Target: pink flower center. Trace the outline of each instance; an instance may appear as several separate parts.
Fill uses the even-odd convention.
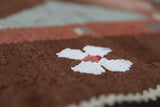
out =
[[[89,61],[94,62],[99,62],[99,59],[100,61],[102,57],[98,55],[94,56],[89,55],[83,59],[81,60],[87,62]]]

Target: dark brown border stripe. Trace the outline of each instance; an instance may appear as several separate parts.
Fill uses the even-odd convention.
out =
[[[43,2],[45,0],[0,0],[0,18],[5,17],[17,12],[22,10],[26,8],[30,8],[31,7],[39,4]]]

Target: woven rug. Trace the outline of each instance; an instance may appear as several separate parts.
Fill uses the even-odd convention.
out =
[[[128,2],[128,7],[133,3],[132,9],[124,7],[122,0],[120,6],[107,2],[94,2],[86,1],[88,2],[60,1],[49,0],[45,1],[39,0],[22,0],[24,1],[16,0],[11,1],[7,0],[5,1],[0,1],[0,11],[3,11],[0,15],[0,107],[141,107],[160,106],[159,100],[160,94],[160,47],[160,18],[159,9],[155,6],[154,2],[142,1],[144,2]],[[136,4],[143,7],[143,11],[137,8]],[[149,6],[141,6],[146,4]]]

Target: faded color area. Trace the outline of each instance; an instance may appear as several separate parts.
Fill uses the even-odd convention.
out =
[[[28,9],[15,14],[8,17],[0,20],[0,28],[5,28],[24,27],[44,26],[56,26],[72,24],[80,24],[90,22],[106,22],[121,21],[138,20],[142,20],[146,19],[146,17],[137,13],[133,12],[122,11],[114,9],[105,8],[91,5],[77,4],[70,3],[58,2],[47,1],[47,2],[33,8]]]

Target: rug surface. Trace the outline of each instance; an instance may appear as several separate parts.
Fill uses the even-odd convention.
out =
[[[149,4],[150,8],[145,9],[141,11],[133,8],[138,6],[133,6],[132,9],[121,6],[117,6],[114,2],[106,5],[96,2],[98,4],[87,2],[87,4],[81,3],[48,0],[46,1],[37,0],[29,1],[23,1],[15,0],[11,1],[7,0],[5,1],[1,1],[2,13],[0,16],[0,106],[5,107],[76,107],[137,107],[160,106],[159,102],[160,92],[160,47],[160,17],[158,8],[154,8],[154,3],[145,1],[141,2],[133,2],[139,6],[143,3]],[[13,1],[20,4],[16,5],[12,4]],[[128,1],[128,6],[131,4]]]

